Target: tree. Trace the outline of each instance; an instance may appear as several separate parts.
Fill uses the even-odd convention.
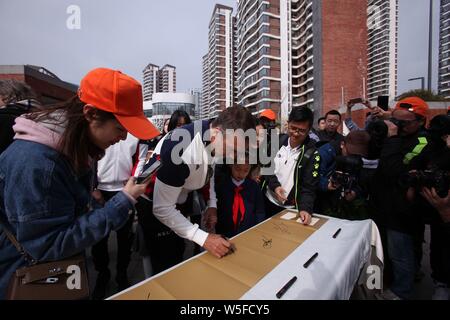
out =
[[[416,90],[411,90],[404,93],[399,96],[398,96],[397,100],[401,100],[408,97],[412,97],[415,96],[420,98],[424,100],[425,101],[450,101],[450,99],[447,98],[434,92],[429,90],[415,89]]]

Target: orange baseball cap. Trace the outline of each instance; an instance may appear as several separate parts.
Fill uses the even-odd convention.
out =
[[[428,104],[425,101],[418,97],[409,97],[399,101],[396,105],[395,110],[401,109],[402,110],[406,110],[423,117],[426,119],[429,108]]]
[[[264,117],[272,121],[275,121],[276,119],[276,115],[274,111],[270,109],[266,109],[260,113],[260,117]]]
[[[81,101],[87,104],[91,104],[101,110],[113,113],[116,118],[125,129],[134,136],[140,139],[146,140],[154,138],[160,134],[159,130],[150,122],[144,114],[143,109],[142,87],[139,82],[127,75],[119,71],[106,68],[97,68],[90,71],[81,81],[78,92],[78,96]]]

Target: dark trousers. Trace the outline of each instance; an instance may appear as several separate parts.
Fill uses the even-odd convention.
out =
[[[416,273],[420,271],[421,270],[423,253],[423,245],[425,237],[424,235],[425,231],[425,224],[423,223],[418,223],[413,235],[414,245],[415,261],[416,269]]]
[[[430,258],[430,262],[432,271],[432,278],[435,280],[450,286],[450,238],[446,231],[443,223],[436,222],[431,224]]]
[[[152,209],[153,208],[152,203],[146,200],[139,200],[136,206],[139,224],[143,233],[144,248],[141,248],[141,254],[150,256],[153,272],[155,274],[159,273],[183,261],[183,256],[185,248],[184,239],[178,236],[169,228],[160,222],[154,215]]]
[[[390,288],[396,295],[403,299],[410,299],[413,292],[414,282],[414,277],[416,269],[416,264],[414,248],[414,239],[412,235],[389,229],[387,231],[388,240],[388,247],[389,257],[392,263],[393,277],[393,281]]]
[[[125,279],[127,276],[127,270],[130,260],[132,243],[133,243],[132,225],[134,216],[132,214],[126,224],[120,229],[116,231],[117,237],[117,246],[118,250],[117,255],[117,270],[116,279]],[[93,258],[93,262],[96,270],[100,273],[109,273],[109,258],[108,245],[109,233],[106,237],[92,247],[91,253]],[[101,191],[105,201],[107,201],[117,194],[116,192]]]

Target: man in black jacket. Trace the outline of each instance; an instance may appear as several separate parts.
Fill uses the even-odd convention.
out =
[[[432,272],[431,276],[434,282],[434,287],[433,300],[450,300],[450,236],[448,232],[448,223],[450,220],[450,200],[448,180],[450,176],[450,148],[447,141],[450,133],[450,117],[445,115],[437,115],[430,121],[427,138],[429,142],[420,155],[414,158],[411,163],[411,168],[413,171],[409,174],[411,187],[410,193],[414,196],[414,209],[417,215],[423,218],[430,226],[430,263]],[[423,195],[423,199],[419,194],[419,191]]]
[[[298,210],[300,218],[303,220],[304,224],[309,224],[310,222],[319,181],[319,171],[320,157],[314,143],[308,135],[313,123],[313,113],[308,107],[297,107],[292,110],[289,116],[288,123],[288,137],[281,142],[281,147],[274,159],[275,167],[274,174],[265,177],[265,184],[267,188],[265,192],[266,200],[266,215],[271,216],[287,208]]]
[[[343,141],[343,135],[339,134],[338,130],[341,125],[341,114],[336,110],[331,110],[325,114],[325,129],[317,131],[317,135],[319,139],[319,141],[317,144],[318,147],[330,142],[335,141],[339,143]]]
[[[407,187],[399,183],[400,178],[408,173],[410,162],[419,155],[428,143],[425,137],[420,136],[420,130],[426,121],[428,106],[421,98],[413,97],[398,102],[392,114],[393,118],[386,122],[389,131],[381,152],[380,160],[375,179],[376,188],[374,196],[381,214],[386,220],[388,256],[392,265],[393,279],[390,290],[386,290],[382,298],[389,299],[409,299],[412,294],[416,269],[414,246],[414,236],[422,223],[420,218],[415,214],[411,203],[407,197]]]

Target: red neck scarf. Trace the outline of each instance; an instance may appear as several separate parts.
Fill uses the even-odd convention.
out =
[[[232,210],[233,212],[233,219],[234,227],[237,228],[238,224],[238,215],[239,211],[241,212],[241,216],[239,224],[240,223],[242,223],[244,219],[245,214],[245,210],[244,203],[241,193],[242,189],[243,191],[243,185],[235,187],[234,192],[234,198]]]

